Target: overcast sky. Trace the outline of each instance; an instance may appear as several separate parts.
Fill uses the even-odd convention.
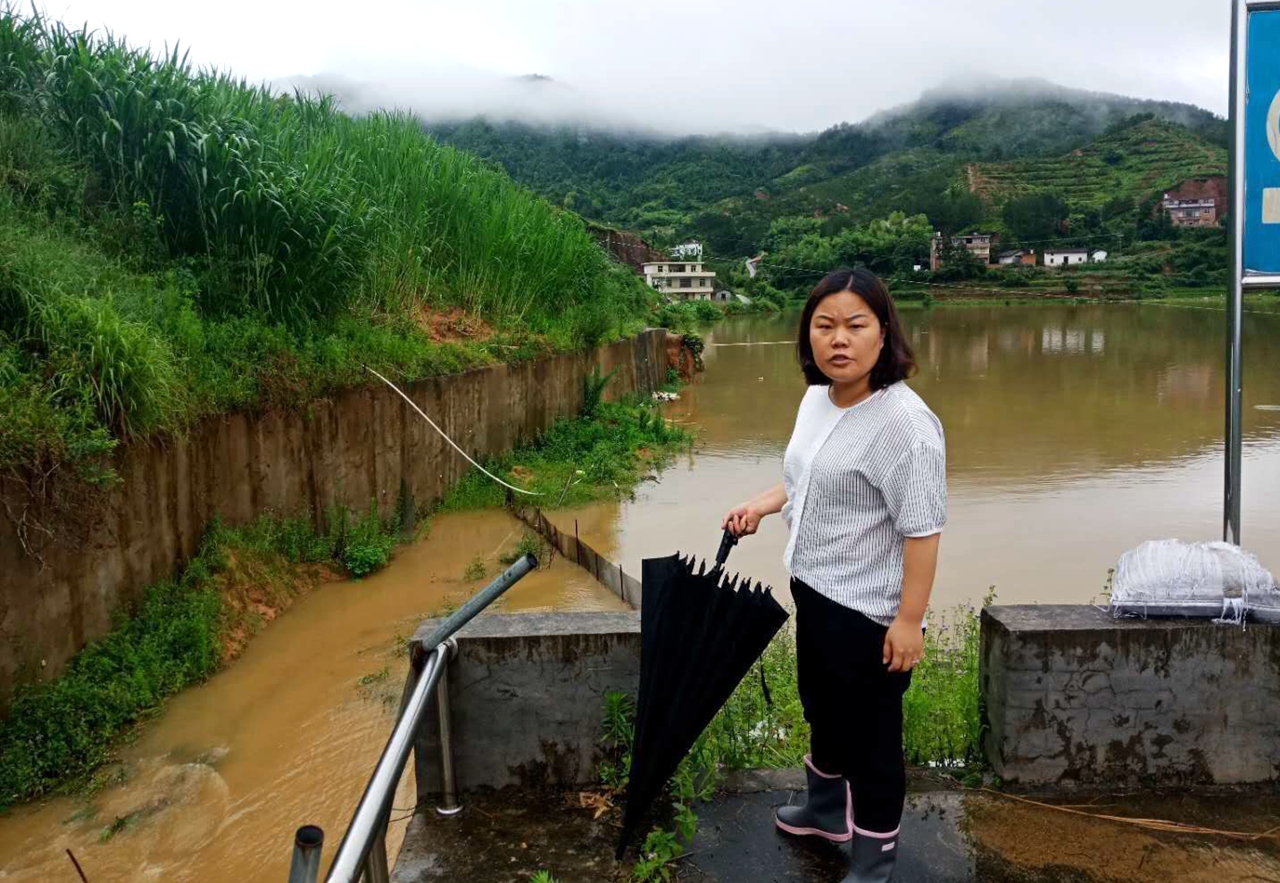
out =
[[[673,131],[774,130],[812,131],[912,100],[927,88],[997,77],[1039,77],[1072,87],[1193,103],[1221,114],[1226,113],[1229,6],[1226,0],[987,0],[981,4],[946,0],[647,0],[635,3],[582,0],[222,0],[218,3],[127,0],[51,0],[48,12],[66,22],[103,26],[154,48],[180,40],[197,63],[227,68],[252,80],[327,75],[395,83],[385,91],[394,103],[414,105],[427,113],[468,112],[522,100],[500,78],[538,72],[556,79],[551,100],[591,111],[610,121],[633,120]]]

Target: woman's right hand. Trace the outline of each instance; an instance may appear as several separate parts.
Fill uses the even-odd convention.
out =
[[[756,533],[763,515],[749,501],[731,509],[724,519],[722,525],[722,529],[727,530],[738,537],[748,536]]]

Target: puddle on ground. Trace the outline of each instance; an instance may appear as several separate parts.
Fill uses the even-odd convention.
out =
[[[1126,883],[1223,883],[1227,881],[1266,881],[1280,883],[1280,846],[1273,837],[1249,843],[1227,837],[1160,832],[1124,823],[1075,815],[1003,799],[980,796],[966,800],[964,826],[975,848],[976,880],[1017,881],[1031,874],[1056,876],[1063,881],[1122,881]],[[1095,799],[1077,808],[1085,811],[1134,818],[1164,819],[1223,831],[1260,832],[1280,824],[1280,799],[1250,795],[1238,797],[1147,797],[1130,795]]]

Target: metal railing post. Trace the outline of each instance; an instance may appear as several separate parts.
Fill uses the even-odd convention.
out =
[[[1243,291],[1243,245],[1245,225],[1245,150],[1244,131],[1247,94],[1247,63],[1246,48],[1249,14],[1247,0],[1232,0],[1232,28],[1229,120],[1231,133],[1229,171],[1230,203],[1230,251],[1231,277],[1226,310],[1226,406],[1224,436],[1225,452],[1223,536],[1225,542],[1240,545],[1242,437],[1242,377],[1241,338]]]
[[[436,688],[436,698],[439,723],[442,799],[441,805],[437,807],[437,814],[444,816],[454,816],[463,808],[458,804],[454,762],[452,747],[452,732],[451,709],[448,685],[448,661],[456,656],[458,646],[455,639],[451,638],[446,643],[447,650],[441,657],[442,672]]]
[[[400,714],[326,876],[328,883],[354,883],[362,876],[372,883],[384,883],[388,879],[385,834],[396,787],[410,753],[418,739],[418,731],[441,677],[450,647],[444,642],[537,565],[534,555],[527,555],[516,562],[481,592],[448,617],[419,645],[426,653],[420,670],[406,688]]]
[[[289,875],[288,883],[316,883],[319,873],[324,835],[320,827],[311,824],[297,828]]]
[[[374,839],[368,854],[363,863],[363,883],[389,883],[389,864],[386,846],[386,835],[387,827],[385,822]]]

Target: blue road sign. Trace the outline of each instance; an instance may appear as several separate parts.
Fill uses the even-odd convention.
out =
[[[1247,97],[1244,128],[1245,150],[1245,205],[1243,247],[1243,268],[1245,273],[1280,274],[1280,9],[1249,12],[1247,47]]]

